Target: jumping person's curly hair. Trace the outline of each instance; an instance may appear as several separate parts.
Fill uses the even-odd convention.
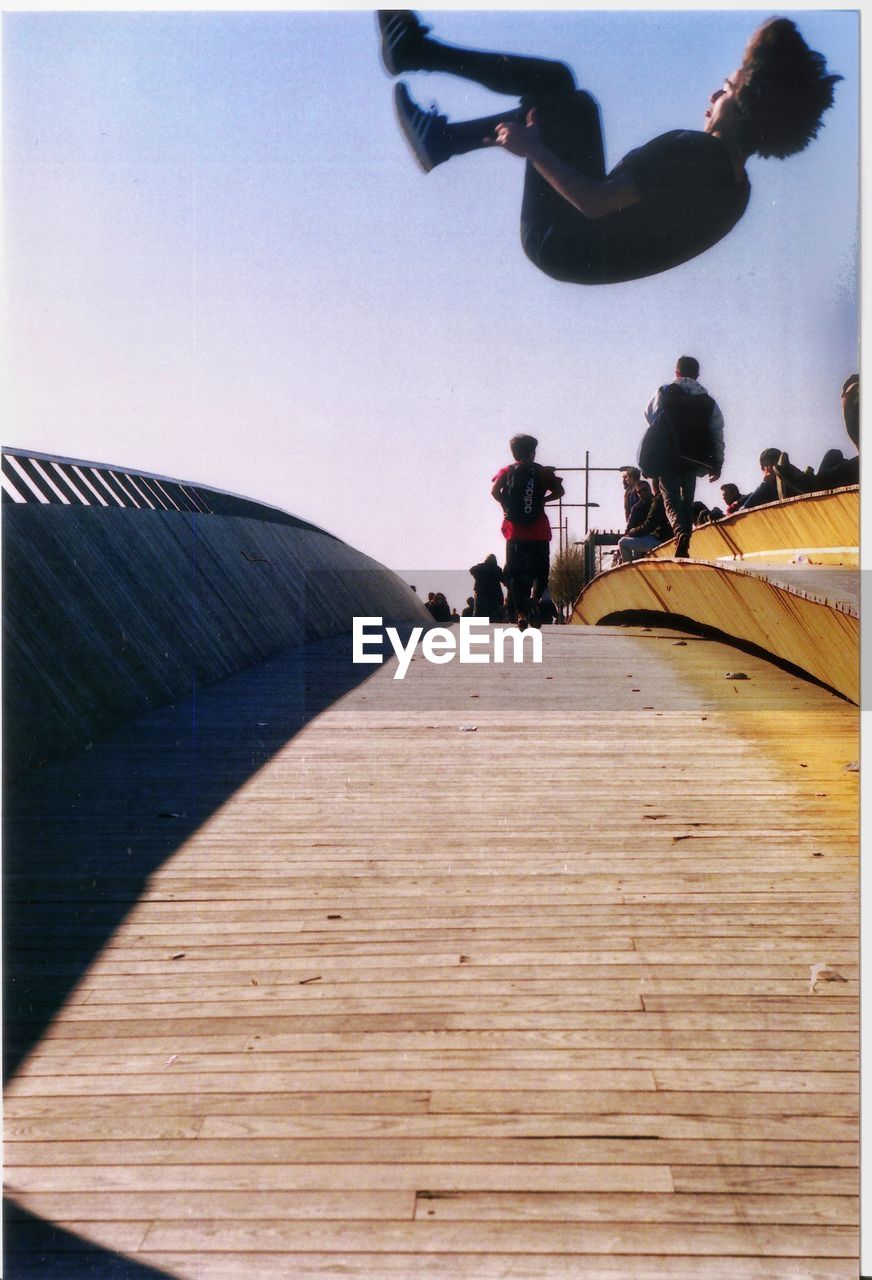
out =
[[[825,56],[809,48],[793,21],[776,17],[767,21],[753,34],[746,48],[736,93],[737,106],[746,123],[746,138],[754,153],[764,157],[784,158],[803,150],[817,135],[824,111],[833,105],[833,86],[844,77],[837,74],[827,74]]]

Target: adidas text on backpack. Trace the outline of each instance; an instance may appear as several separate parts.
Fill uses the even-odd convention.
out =
[[[503,508],[506,516],[513,524],[526,525],[534,523],[545,510],[545,487],[538,464],[530,462],[517,462],[511,468],[507,476],[503,493]]]

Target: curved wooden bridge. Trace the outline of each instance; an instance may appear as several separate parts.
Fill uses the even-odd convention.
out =
[[[348,636],[285,650],[189,698],[139,717],[82,753],[48,764],[6,791],[7,1045],[14,1061],[6,1093],[7,1273],[10,1277],[365,1278],[419,1276],[436,1280],[693,1280],[710,1273],[736,1280],[855,1280],[857,1273],[857,709],[841,696],[723,642],[662,627],[581,626],[545,629],[543,665],[435,666],[416,659],[403,682],[392,679],[394,665],[352,670]],[[662,566],[702,583],[696,565]]]
[[[859,490],[855,487],[766,505],[695,530],[691,539],[692,561],[671,559],[674,543],[665,543],[649,557],[599,575],[582,594],[575,607],[573,621],[588,624],[644,619],[688,624],[748,645],[794,666],[856,702],[859,698]]]

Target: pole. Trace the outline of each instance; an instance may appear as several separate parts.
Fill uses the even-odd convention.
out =
[[[585,450],[585,518],[584,531],[586,536],[589,531],[589,476],[590,472],[589,457],[589,450]]]

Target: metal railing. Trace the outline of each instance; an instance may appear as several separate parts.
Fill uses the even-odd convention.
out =
[[[557,523],[552,523],[550,528],[558,534],[558,548],[561,552],[569,545],[568,516],[564,516],[564,511],[571,508],[584,509],[584,534],[586,539],[589,532],[589,510],[595,508],[599,508],[599,503],[590,500],[591,474],[603,472],[620,474],[626,468],[626,464],[619,466],[590,466],[590,452],[586,449],[584,467],[554,467],[558,474],[577,473],[584,475],[584,501],[572,503],[560,498],[550,505],[557,507]]]

